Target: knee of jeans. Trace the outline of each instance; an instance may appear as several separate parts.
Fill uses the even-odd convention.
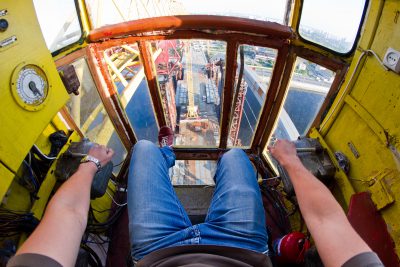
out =
[[[222,159],[228,160],[235,157],[239,156],[242,157],[246,157],[247,159],[247,156],[245,152],[241,149],[237,148],[233,148],[231,149],[223,155]]]
[[[158,148],[150,141],[146,140],[140,140],[134,145],[133,150],[134,153],[141,152],[146,152],[156,149],[154,148]]]

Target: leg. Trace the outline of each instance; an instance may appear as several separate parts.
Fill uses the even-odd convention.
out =
[[[129,171],[128,190],[128,209],[130,238],[132,249],[131,249],[134,260],[138,260],[147,254],[157,249],[167,247],[179,242],[183,233],[179,230],[185,229],[191,225],[190,221],[187,215],[179,201],[174,191],[168,175],[168,169],[174,165],[175,157],[171,148],[167,147],[159,148],[149,141],[139,141],[134,148]]]
[[[208,244],[223,245],[244,248],[263,253],[267,252],[267,235],[265,223],[265,218],[261,195],[255,174],[252,166],[246,154],[241,149],[233,149],[228,152],[220,159],[215,176],[216,183],[216,187],[208,213],[204,224],[199,225],[201,236],[201,244]]]

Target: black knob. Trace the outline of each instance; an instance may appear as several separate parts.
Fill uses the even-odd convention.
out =
[[[37,89],[35,82],[31,81],[30,81],[28,85],[29,87],[29,88],[35,96],[37,95],[42,96],[41,92]]]
[[[4,19],[0,19],[0,32],[2,32],[6,31],[9,25],[7,20]]]

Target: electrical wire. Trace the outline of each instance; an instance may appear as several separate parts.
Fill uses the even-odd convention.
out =
[[[33,144],[33,148],[34,150],[42,160],[46,160],[51,161],[56,159],[56,157],[50,157],[45,154],[40,150],[36,144]]]
[[[33,186],[32,190],[33,192],[37,192],[39,188],[39,185],[36,177],[35,176],[31,166],[24,160],[23,161],[23,162],[26,166],[28,170],[29,174],[28,177],[29,177],[31,182]]]
[[[117,167],[124,163],[125,160],[122,160],[121,162],[115,165],[113,165],[113,168]]]
[[[278,217],[278,221],[275,221],[275,219],[272,215],[270,219],[274,220],[275,224],[281,231],[285,233],[290,232],[290,224],[288,221],[288,217],[289,215],[284,204],[283,203],[281,199],[282,194],[273,187],[266,184],[265,181],[269,178],[263,178],[263,182],[260,186],[261,191],[265,196],[273,207],[276,212]],[[271,177],[274,179],[277,177]]]
[[[97,254],[94,250],[85,244],[81,244],[81,246],[80,247],[89,253],[90,257],[90,263],[89,261],[90,266],[95,267],[101,267],[103,266],[99,256]]]
[[[111,208],[103,210],[98,210],[92,207],[91,208],[92,210],[97,212],[98,213],[102,213],[106,212],[111,211],[114,209],[112,208]]]
[[[102,223],[95,223],[89,222],[87,226],[87,231],[91,233],[97,233],[106,231],[108,229],[115,223],[122,213],[125,207],[126,206],[120,206],[122,207],[117,207],[114,213],[110,216],[106,222]]]
[[[377,60],[383,68],[387,71],[389,71],[389,70],[383,63],[383,62],[379,57],[373,50],[369,49],[370,50],[364,50],[367,51],[368,54],[372,54]]]
[[[122,204],[119,203],[115,201],[115,200],[112,195],[108,192],[108,189],[106,189],[106,194],[110,197],[114,204],[118,206],[118,207],[122,207],[128,204],[126,203],[128,202],[126,202]]]
[[[33,213],[28,213],[24,211],[14,211],[3,208],[0,208],[0,238],[5,238],[19,235],[22,232],[30,233],[35,229],[39,222],[33,215]]]

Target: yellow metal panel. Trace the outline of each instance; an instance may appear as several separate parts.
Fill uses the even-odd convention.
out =
[[[55,128],[57,131],[61,130],[65,132],[66,133],[68,132],[68,128],[64,121],[61,117],[61,115],[60,113],[56,113],[58,114],[51,120],[52,124]]]
[[[55,171],[56,167],[57,161],[54,161],[49,170],[37,194],[38,198],[35,202],[31,210],[36,218],[41,219],[50,196],[56,183]],[[80,140],[80,136],[77,132],[73,132],[69,138],[67,144],[70,144],[72,142],[76,142]],[[60,152],[60,154],[66,151],[69,146],[70,145],[65,145]]]
[[[6,194],[14,178],[14,174],[10,171],[2,164],[0,162],[0,176],[1,180],[0,187],[0,200],[4,199],[3,198]]]
[[[109,209],[111,208],[112,202],[111,197],[106,193],[101,197],[94,200],[91,200],[91,205],[94,210],[94,215],[97,220],[101,223],[105,222],[107,220],[110,213]],[[111,195],[114,195],[115,190],[116,192],[116,187],[113,183],[113,182],[109,181],[108,187],[107,190]],[[109,211],[104,211],[107,210]]]
[[[294,0],[292,4],[292,8],[291,15],[289,23],[290,25],[293,29],[297,29],[299,23],[300,17],[300,10],[302,3],[302,1],[300,0]]]
[[[350,200],[351,196],[355,193],[353,188],[347,176],[339,166],[337,160],[336,160],[333,152],[329,147],[323,138],[315,128],[313,128],[310,133],[310,137],[315,138],[319,141],[328,154],[334,164],[336,168],[335,176],[335,180],[337,185],[340,189],[342,195],[341,197],[345,202],[346,203],[341,203],[345,205],[344,209],[345,208],[347,208],[350,202]]]
[[[327,127],[322,127],[321,130],[328,145],[334,151],[340,150],[347,155],[350,161],[350,172],[348,176],[356,192],[368,191],[372,193],[372,198],[388,226],[388,230],[396,244],[396,251],[400,256],[400,222],[399,218],[400,210],[400,160],[399,156],[400,146],[400,75],[384,70],[375,57],[369,56],[361,66],[360,73],[355,77],[355,81],[350,86],[351,96],[345,99],[343,108],[338,112],[338,116],[332,118]],[[400,8],[400,2],[392,0],[386,1],[372,1],[369,16],[365,31],[366,35],[361,42],[364,49],[369,47],[382,59],[388,47],[400,50],[400,19],[395,17]],[[355,62],[353,62],[349,72],[354,70]],[[354,150],[360,155],[355,157]],[[347,83],[341,88],[342,92]],[[337,98],[334,105],[338,103]]]
[[[375,36],[377,28],[378,27],[385,1],[383,0],[376,0],[374,1],[369,1],[369,6],[364,24],[364,27],[362,28],[360,42],[359,41],[359,46],[363,49],[368,49],[370,48]]]
[[[43,153],[48,154],[50,153],[51,145],[49,141],[49,136],[55,132],[61,130],[65,132],[67,135],[68,131],[68,130],[66,126],[59,116],[59,112],[51,121],[40,135],[36,141],[35,142],[35,143],[40,149]]]
[[[18,181],[14,177],[13,181],[10,186],[7,193],[3,198],[1,204],[1,206],[5,208],[10,210],[25,211],[29,211],[32,204],[31,196],[30,193],[24,186],[20,185]]]
[[[369,190],[371,194],[372,199],[376,206],[378,210],[382,209],[391,204],[395,201],[395,200],[390,188],[394,180],[400,178],[400,174],[398,172],[391,170],[384,170],[371,180],[371,186]]]
[[[12,36],[16,37],[17,41],[12,45],[0,50],[1,63],[0,64],[0,97],[2,104],[0,107],[0,123],[1,127],[0,138],[0,159],[7,167],[16,172],[23,159],[35,141],[43,131],[60,108],[64,105],[68,98],[68,96],[59,76],[50,53],[46,47],[45,42],[41,33],[32,1],[22,0],[4,0],[0,2],[0,10],[7,10],[9,13],[1,18],[8,20],[9,28],[4,32],[0,32],[0,41]],[[40,111],[29,111],[24,109],[16,103],[12,95],[10,87],[12,75],[15,68],[23,62],[32,62],[38,65],[45,70],[49,85],[50,90],[47,103]]]
[[[382,127],[370,113],[358,102],[352,97],[348,94],[345,98],[345,102],[357,113],[378,137],[382,142],[383,144],[387,144],[388,139],[387,138],[386,132]]]

